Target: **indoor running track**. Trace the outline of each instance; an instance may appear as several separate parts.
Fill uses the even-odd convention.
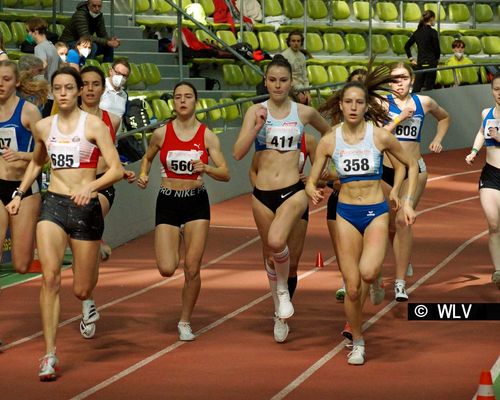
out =
[[[189,399],[365,399],[471,399],[477,388],[480,372],[493,366],[500,354],[500,322],[407,322],[407,305],[394,302],[392,286],[394,267],[392,255],[388,255],[383,272],[386,289],[385,301],[379,306],[366,305],[366,365],[359,367],[349,366],[346,360],[347,350],[340,334],[344,321],[343,304],[336,303],[334,294],[341,282],[325,224],[325,202],[312,209],[304,252],[300,266],[301,277],[294,300],[296,312],[290,322],[291,332],[286,343],[276,344],[273,338],[272,303],[262,265],[260,244],[251,213],[250,196],[246,195],[212,206],[212,226],[202,271],[202,290],[191,324],[198,337],[194,342],[179,342],[176,327],[180,310],[180,299],[183,277],[181,269],[170,279],[162,279],[155,267],[152,232],[114,250],[111,259],[102,265],[95,298],[101,314],[95,339],[81,339],[78,327],[81,305],[71,292],[72,275],[70,269],[63,271],[61,297],[62,307],[58,341],[61,375],[55,383],[40,383],[37,378],[38,362],[44,351],[38,304],[40,280],[36,279],[6,288],[0,298],[0,336],[4,342],[0,356],[0,399],[6,399]],[[472,168],[463,162],[466,150],[426,156],[430,179],[418,209],[419,215],[414,229],[413,278],[409,279],[411,302],[499,302],[500,293],[491,282],[492,267],[487,247],[487,227],[478,199],[477,183],[484,158],[478,159]],[[318,250],[323,254],[325,268],[315,269],[315,261]]]

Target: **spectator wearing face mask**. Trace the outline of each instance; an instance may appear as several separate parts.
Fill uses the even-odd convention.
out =
[[[128,95],[124,88],[127,79],[130,73],[130,65],[126,58],[121,58],[114,61],[109,71],[109,76],[106,80],[105,85],[105,90],[103,94],[99,105],[100,109],[110,112],[121,117],[125,114]]]
[[[91,51],[92,41],[90,37],[82,37],[77,41],[74,49],[69,50],[66,61],[69,65],[74,68],[78,71],[85,65],[85,59],[89,56]]]
[[[92,37],[92,50],[88,58],[92,59],[101,54],[103,55],[103,62],[113,62],[114,54],[114,49],[120,46],[120,40],[116,37],[112,37],[108,36],[105,25],[104,17],[102,13],[102,0],[88,0],[78,4],[75,12],[72,16],[70,21],[61,35],[60,40],[67,43],[70,48],[82,37]]]
[[[472,65],[473,63],[465,54],[465,44],[461,39],[457,39],[452,42],[453,57],[452,55],[446,63],[446,66],[455,66],[468,65]],[[460,84],[460,73],[461,69],[457,69],[456,79],[458,84]]]
[[[60,41],[55,44],[55,47],[60,58],[63,63],[66,63],[68,51],[68,46],[65,44],[67,43],[61,42]]]
[[[44,68],[44,74],[45,78],[49,83],[54,72],[58,70],[60,62],[60,58],[53,43],[48,40],[46,34],[47,34],[48,24],[43,18],[33,18],[28,21],[26,25],[28,33],[28,41],[37,43],[34,49],[34,55],[42,60]],[[50,115],[54,101],[53,95],[49,93],[48,99],[42,112],[42,116],[46,117]]]

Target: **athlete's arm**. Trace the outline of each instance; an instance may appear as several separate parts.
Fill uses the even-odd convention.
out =
[[[193,170],[202,174],[205,173],[215,180],[228,182],[230,180],[230,176],[227,164],[220,148],[220,142],[217,136],[213,132],[206,128],[205,135],[205,145],[215,166],[205,164],[200,160],[192,160]]]
[[[483,125],[483,121],[485,118],[489,110],[485,108],[482,112],[482,119],[480,127],[477,134],[476,135],[472,148],[469,154],[466,156],[465,160],[470,166],[473,163],[477,154],[481,149],[485,141],[484,134]]]
[[[333,133],[323,136],[320,140],[316,149],[314,160],[306,186],[306,194],[312,199],[314,204],[318,204],[324,197],[322,188],[318,189],[318,185],[321,174],[328,159],[333,152]]]
[[[140,171],[139,178],[137,181],[138,186],[142,189],[144,189],[147,187],[149,180],[149,173],[151,168],[152,162],[158,152],[161,148],[164,139],[165,131],[165,125],[154,130],[153,134],[150,141],[148,148],[141,161]]]
[[[428,100],[427,105],[428,111],[436,118],[438,122],[436,131],[436,135],[429,146],[429,150],[433,152],[437,153],[441,152],[442,148],[441,142],[446,134],[450,125],[451,120],[449,115],[447,111],[442,108],[436,101],[431,98],[426,96]]]
[[[265,123],[267,115],[267,109],[260,104],[256,104],[247,109],[240,132],[233,149],[233,157],[238,161],[242,159],[249,151],[259,131]]]
[[[399,161],[393,156],[389,152],[385,152],[394,170],[394,184],[390,192],[389,196],[389,200],[394,204],[393,207],[394,210],[398,210],[400,206],[399,193],[406,174],[406,168],[404,164]]]

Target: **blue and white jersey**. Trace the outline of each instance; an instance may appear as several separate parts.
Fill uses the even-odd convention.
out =
[[[412,117],[405,120],[399,123],[394,130],[394,134],[399,141],[412,141],[421,142],[421,132],[425,117],[424,111],[421,103],[417,95],[412,93],[411,96],[416,105],[416,109]],[[389,102],[389,117],[393,120],[403,112],[396,104],[393,96],[388,94],[387,98]]]
[[[500,119],[495,119],[494,114],[495,106],[489,110],[489,111],[484,119],[482,123],[484,137],[485,139],[485,146],[489,147],[490,146],[495,146],[499,148],[500,144],[497,140],[491,138],[491,134],[494,130],[497,134],[500,129]]]
[[[21,116],[23,107],[25,103],[24,99],[19,98],[19,101],[11,118],[6,121],[0,121],[0,148],[8,147],[14,151],[25,152],[32,152],[34,148],[34,140],[31,132],[22,125]]]

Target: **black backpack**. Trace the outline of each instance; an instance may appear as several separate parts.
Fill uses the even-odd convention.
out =
[[[253,51],[251,45],[245,42],[240,42],[242,43],[237,43],[231,46],[231,48],[237,52],[243,57],[248,60],[254,60],[253,53]]]
[[[141,128],[150,124],[150,120],[145,107],[145,101],[141,99],[132,99],[128,103],[127,111],[123,118],[126,129],[128,131],[135,129]]]

